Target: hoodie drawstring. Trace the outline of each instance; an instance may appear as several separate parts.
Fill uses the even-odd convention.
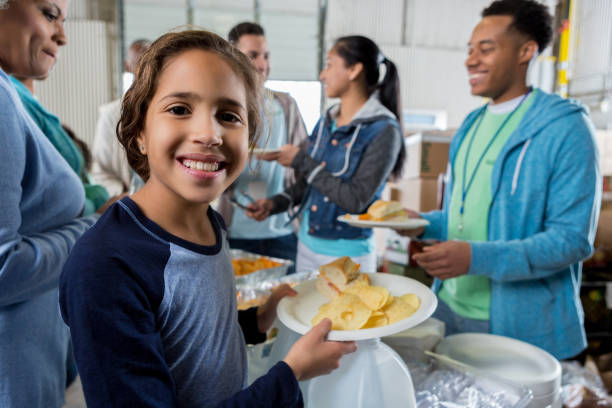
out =
[[[512,184],[511,195],[515,195],[514,194],[517,188],[519,175],[520,175],[521,165],[527,150],[530,144],[532,139],[528,139],[525,143],[520,153],[515,169],[513,177]]]
[[[361,125],[360,123],[355,130],[351,139],[347,147],[347,150],[345,154],[345,160],[343,168],[337,172],[332,173],[332,175],[337,177],[345,173],[348,169],[349,165],[350,154],[359,132]]]

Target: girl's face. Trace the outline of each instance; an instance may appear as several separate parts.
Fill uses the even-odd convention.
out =
[[[331,98],[336,98],[344,94],[349,87],[353,77],[353,71],[351,67],[347,67],[345,61],[332,49],[327,53],[326,64],[320,75],[320,79],[324,86],[326,95]]]
[[[212,52],[200,50],[188,50],[168,60],[157,81],[157,87],[147,110],[144,130],[138,140],[140,148],[147,156],[151,176],[147,183],[166,190],[191,203],[209,203],[219,196],[238,176],[246,165],[248,146],[248,127],[246,91],[242,80],[221,57]]]
[[[38,78],[47,76],[57,60],[59,48],[67,43],[63,27],[66,14],[67,0],[20,0],[9,2],[8,9],[0,10],[0,67],[8,73],[28,78]]]

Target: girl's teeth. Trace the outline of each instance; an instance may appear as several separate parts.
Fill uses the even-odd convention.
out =
[[[189,168],[198,170],[209,171],[217,171],[219,168],[219,164],[215,162],[205,162],[190,160],[184,160],[183,165]]]

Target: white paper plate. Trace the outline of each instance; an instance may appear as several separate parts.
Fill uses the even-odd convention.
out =
[[[252,150],[252,154],[260,155],[264,154],[273,153],[279,153],[280,151],[280,149],[273,149],[259,148],[255,148]]]
[[[382,337],[394,334],[418,325],[432,315],[437,306],[437,298],[429,288],[416,280],[402,276],[385,273],[370,273],[371,285],[384,287],[388,289],[391,295],[398,296],[408,293],[414,293],[420,298],[421,304],[418,310],[411,316],[398,322],[383,327],[350,331],[331,330],[328,336],[328,340],[340,341],[363,340]],[[294,297],[286,297],[281,300],[278,306],[278,316],[282,323],[295,332],[302,334],[306,333],[312,327],[310,322],[322,304],[327,303],[328,299],[317,290],[315,284],[317,280],[311,280],[302,283],[294,288],[299,294]]]
[[[352,226],[364,228],[372,228],[376,227],[397,229],[395,230],[415,229],[429,225],[429,221],[421,218],[411,218],[399,221],[381,221],[359,220],[357,215],[348,214],[337,217],[337,221],[344,222]]]
[[[522,341],[506,337],[482,333],[463,333],[445,337],[436,348],[436,352],[466,364],[494,374],[499,377],[527,386],[531,389],[535,397],[550,394],[559,390],[561,385],[561,365],[552,355],[537,347]]]

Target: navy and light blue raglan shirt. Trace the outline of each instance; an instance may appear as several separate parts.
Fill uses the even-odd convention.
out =
[[[69,333],[60,316],[58,305],[58,281],[63,266],[74,243],[96,220],[98,216],[81,217],[85,201],[85,194],[80,179],[28,115],[6,73],[0,69],[0,408],[18,407],[62,407],[64,400],[66,377],[66,360],[69,342]]]
[[[290,407],[303,405],[297,381],[290,367],[284,362],[277,363],[268,373],[245,389],[247,366],[245,343],[261,341],[266,337],[257,331],[256,308],[238,314],[236,304],[236,293],[225,227],[219,214],[209,208],[208,215],[216,235],[216,244],[212,246],[197,245],[170,234],[145,216],[133,200],[126,197],[111,207],[93,228],[78,241],[65,266],[60,283],[60,306],[65,321],[70,327],[75,353],[88,407],[265,407]]]

